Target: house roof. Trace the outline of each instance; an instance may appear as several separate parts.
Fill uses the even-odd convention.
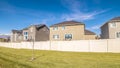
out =
[[[32,27],[30,26],[35,26],[36,29],[38,29],[46,25],[44,24],[40,24],[36,25],[32,25],[21,30],[28,30],[28,28]]]
[[[58,26],[66,26],[79,25],[85,25],[81,22],[73,21],[65,21],[57,24],[55,24],[49,27]]]
[[[45,26],[45,24],[41,24],[37,25],[33,25],[37,28],[39,28]]]
[[[113,22],[111,23],[120,22],[120,15],[119,17],[115,17],[111,19],[101,26],[102,27],[107,24]]]
[[[22,33],[22,30],[12,30],[13,33]]]
[[[96,35],[94,32],[90,31],[85,29],[85,35]]]
[[[116,20],[120,21],[120,17],[114,17],[114,18],[110,20],[114,21],[112,20]]]

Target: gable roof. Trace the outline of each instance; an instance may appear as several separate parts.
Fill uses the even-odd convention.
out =
[[[22,33],[22,30],[12,30],[13,33]]]
[[[57,24],[55,24],[49,27],[58,26],[66,26],[79,25],[85,25],[81,22],[73,21],[65,21]]]
[[[90,31],[85,29],[85,35],[96,35],[94,32]]]
[[[111,23],[120,22],[120,16],[116,17],[115,17],[111,19],[105,23],[100,27],[102,27],[107,24],[113,22]]]
[[[32,25],[21,30],[28,30],[31,26],[35,26],[36,29],[38,29],[44,26],[47,26],[44,24],[40,24],[36,25]]]
[[[117,20],[120,21],[120,17],[113,17],[115,18],[111,19],[111,21],[115,20],[113,21]]]

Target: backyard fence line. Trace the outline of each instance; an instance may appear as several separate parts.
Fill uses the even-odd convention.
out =
[[[39,50],[52,50],[61,51],[65,51],[80,52],[109,52],[116,53],[120,53],[120,39],[104,39],[100,40],[82,40],[66,41],[47,41],[35,42],[34,45],[34,49]],[[24,42],[16,43],[12,42],[8,43],[0,42],[0,46],[5,47],[20,49],[32,49],[33,43],[31,42]]]

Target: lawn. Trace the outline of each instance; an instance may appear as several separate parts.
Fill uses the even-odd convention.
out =
[[[75,52],[65,52],[53,51],[37,50],[34,51],[35,55],[35,59],[32,61],[30,61],[32,54],[32,50],[22,49],[18,49],[6,48],[0,47],[0,68],[120,68],[120,53],[91,53]]]

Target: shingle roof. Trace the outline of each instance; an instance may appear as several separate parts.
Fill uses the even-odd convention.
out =
[[[45,26],[45,24],[40,24],[36,25],[32,25],[21,30],[28,30],[28,28],[32,27],[30,26],[35,26],[37,29],[43,26]]]
[[[44,24],[40,24],[38,25],[33,25],[37,28],[39,28],[46,25]]]
[[[22,30],[12,30],[13,33],[22,33]]]
[[[119,17],[115,17],[111,19],[102,25],[101,28],[107,24],[109,23],[113,23],[120,22],[120,15]]]
[[[97,35],[95,33],[88,30],[85,30],[85,35]]]
[[[73,21],[65,21],[57,24],[55,24],[49,27],[56,26],[65,26],[78,25],[85,25],[81,22]]]
[[[120,17],[114,17],[114,18],[110,20],[119,20],[120,22]]]

